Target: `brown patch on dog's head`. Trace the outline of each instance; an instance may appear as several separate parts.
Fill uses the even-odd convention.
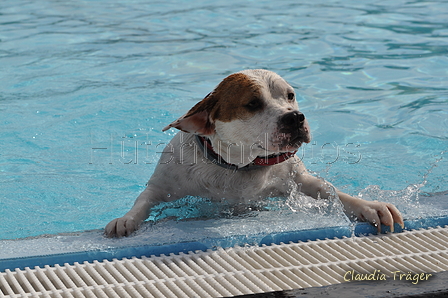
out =
[[[198,103],[184,115],[164,128],[163,131],[165,131],[172,127],[189,133],[193,133],[203,135],[212,135],[215,131],[215,121],[229,122],[235,119],[244,119],[249,117],[259,110],[263,109],[264,104],[261,98],[261,92],[257,84],[252,81],[247,75],[240,73],[236,73],[227,77],[217,86],[215,90]]]

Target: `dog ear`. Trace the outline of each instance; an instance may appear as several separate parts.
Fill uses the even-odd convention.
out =
[[[203,100],[199,102],[184,115],[162,129],[163,132],[173,127],[185,132],[197,134],[206,136],[211,135],[215,133],[215,127],[214,122],[212,119],[212,113],[215,112],[214,110],[217,101],[214,96],[210,92]]]

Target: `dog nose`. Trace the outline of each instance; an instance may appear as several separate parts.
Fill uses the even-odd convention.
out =
[[[305,118],[304,114],[298,111],[294,111],[284,115],[281,119],[281,123],[286,126],[291,126],[298,125],[296,126],[302,125],[305,119]]]

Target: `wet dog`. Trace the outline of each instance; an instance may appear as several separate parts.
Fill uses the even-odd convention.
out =
[[[105,228],[106,236],[115,237],[127,236],[134,232],[149,215],[152,207],[160,203],[179,199],[188,195],[208,198],[215,202],[225,198],[230,204],[251,203],[270,197],[286,197],[291,191],[291,183],[304,194],[319,199],[340,199],[348,216],[358,220],[371,222],[380,230],[381,224],[389,226],[393,232],[394,222],[403,226],[402,216],[394,205],[375,201],[367,201],[353,197],[338,190],[329,183],[309,174],[302,162],[295,154],[301,144],[311,142],[310,129],[305,115],[299,111],[294,90],[285,80],[275,73],[265,70],[245,70],[228,76],[209,94],[181,117],[167,126],[163,130],[174,128],[181,130],[170,142],[162,155],[158,164],[144,191],[140,194],[131,210],[122,217],[112,220]]]

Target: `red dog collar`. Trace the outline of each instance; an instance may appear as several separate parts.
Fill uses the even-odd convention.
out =
[[[215,164],[216,164],[227,169],[238,170],[246,170],[253,169],[264,166],[269,166],[281,163],[294,156],[297,151],[291,152],[286,152],[278,154],[275,154],[264,157],[257,157],[249,164],[243,167],[239,167],[236,165],[228,163],[218,154],[215,152],[209,139],[195,134],[196,140],[199,146],[204,153],[205,156]]]

